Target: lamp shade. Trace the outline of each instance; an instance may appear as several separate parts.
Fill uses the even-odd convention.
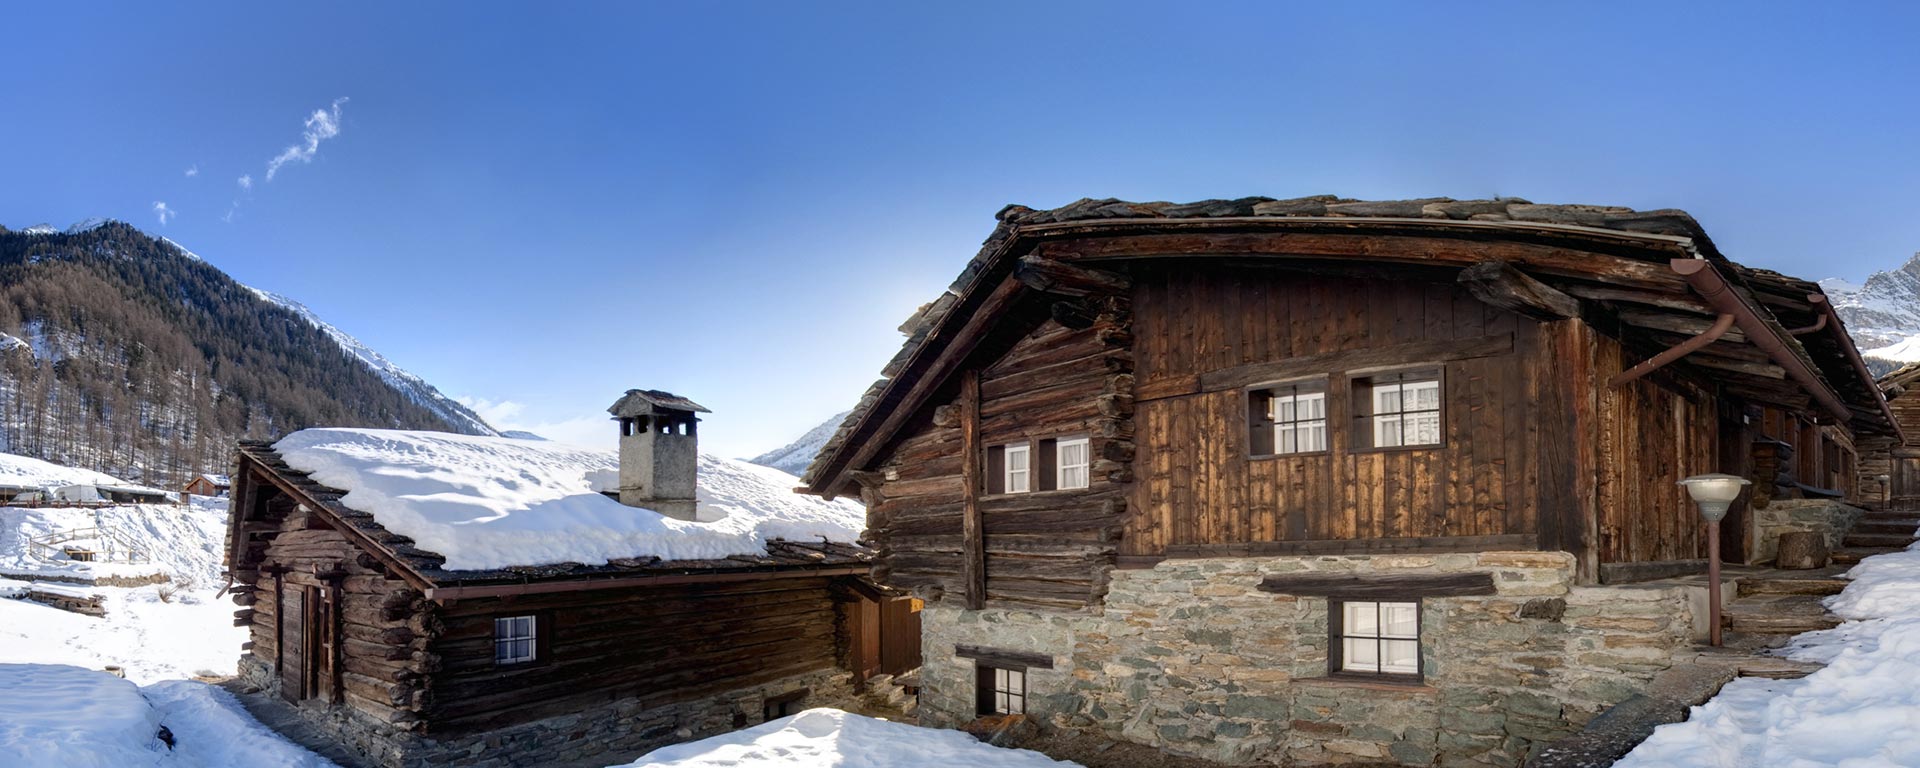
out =
[[[1744,486],[1750,485],[1750,481],[1745,478],[1733,475],[1716,473],[1692,476],[1677,482],[1687,489],[1690,496],[1697,504],[1703,517],[1710,522],[1717,522],[1725,516],[1731,504],[1739,495]]]

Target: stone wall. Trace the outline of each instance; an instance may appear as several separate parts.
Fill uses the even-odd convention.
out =
[[[849,673],[835,669],[825,669],[694,701],[643,708],[637,699],[625,699],[574,713],[467,736],[437,739],[397,730],[345,705],[297,704],[303,719],[330,741],[348,750],[366,765],[382,768],[425,768],[456,765],[465,768],[517,768],[523,766],[601,766],[627,762],[661,746],[704,738],[762,722],[764,700],[804,688],[810,692],[795,708],[856,706]],[[266,663],[249,654],[242,656],[241,678],[279,706],[278,679]]]
[[[929,605],[923,616],[922,723],[950,727],[974,718],[974,665],[953,653],[959,644],[1052,656],[1055,668],[1028,670],[1028,712],[1055,727],[1102,730],[1112,737],[1231,764],[1519,765],[1531,749],[1572,732],[1605,708],[1639,691],[1686,645],[1691,626],[1682,589],[1650,586],[1572,587],[1573,558],[1565,553],[1515,552],[1468,554],[1172,560],[1141,570],[1115,570],[1104,608],[1067,614],[998,609],[968,612],[945,604]],[[1266,593],[1255,588],[1267,574],[1300,573],[1490,573],[1496,595],[1424,599],[1422,621],[1423,685],[1327,679],[1327,600]]]
[[[1836,551],[1842,547],[1842,539],[1865,511],[1836,500],[1822,499],[1775,500],[1763,507],[1754,508],[1754,546],[1749,549],[1751,563],[1772,563],[1777,556],[1779,535],[1784,531],[1805,530],[1821,533],[1826,540],[1829,551]]]

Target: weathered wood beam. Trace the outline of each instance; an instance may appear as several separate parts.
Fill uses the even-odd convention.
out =
[[[1577,284],[1566,287],[1566,292],[1576,297],[1588,300],[1638,304],[1710,316],[1717,314],[1703,302],[1691,296],[1620,288],[1616,287]]]
[[[962,532],[963,536],[963,577],[965,606],[973,611],[983,608],[986,597],[984,530],[978,498],[983,486],[980,475],[985,456],[980,441],[980,377],[977,369],[968,369],[962,373],[959,401],[961,414],[963,506]]]
[[[984,661],[993,666],[1050,669],[1054,668],[1054,661],[1052,657],[1040,654],[991,648],[972,645],[958,644],[953,647],[955,657]]]
[[[1735,324],[1735,316],[1723,313],[1716,321],[1696,335],[1608,379],[1608,387],[1618,387],[1638,379],[1728,335]]]
[[[1092,327],[1097,319],[1096,313],[1083,301],[1060,301],[1052,303],[1049,307],[1049,313],[1052,319],[1063,327],[1078,330]]]
[[[1036,255],[1029,255],[1021,258],[1015,267],[1014,276],[1021,283],[1039,292],[1072,297],[1079,297],[1127,293],[1131,287],[1131,280],[1123,274],[1078,266]]]
[[[1492,574],[1484,572],[1451,574],[1278,574],[1266,576],[1257,587],[1259,591],[1285,595],[1380,599],[1390,600],[1424,597],[1479,596],[1496,594]]]
[[[1412,360],[1440,362],[1496,356],[1510,353],[1513,349],[1513,334],[1496,334],[1472,339],[1416,342],[1364,349],[1354,349],[1297,357],[1269,363],[1257,363],[1217,370],[1184,379],[1184,387],[1166,379],[1156,387],[1142,387],[1136,390],[1136,399],[1145,400],[1174,395],[1218,391],[1302,376],[1330,373]]]
[[[1487,261],[1462,270],[1456,281],[1484,303],[1538,319],[1550,321],[1581,316],[1580,301],[1531,277],[1504,261]]]

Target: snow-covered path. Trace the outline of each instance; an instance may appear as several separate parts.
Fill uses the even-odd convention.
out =
[[[232,626],[234,606],[219,595],[220,584],[173,592],[169,602],[161,601],[162,585],[133,588],[84,588],[105,596],[106,618],[90,617],[23,600],[0,599],[0,663],[70,664],[96,670],[111,664],[125,668],[128,679],[143,684],[165,680],[232,676],[247,635],[246,629]],[[0,579],[0,588],[25,586],[25,582]]]
[[[1694,709],[1686,722],[1662,726],[1614,768],[1669,768],[1676,765],[1709,768],[1867,768],[1920,766],[1920,551],[1910,550],[1866,558],[1846,575],[1853,580],[1842,593],[1826,600],[1830,611],[1849,621],[1835,628],[1799,635],[1783,651],[1792,660],[1827,662],[1828,666],[1798,680],[1739,679],[1726,686],[1714,699]]]

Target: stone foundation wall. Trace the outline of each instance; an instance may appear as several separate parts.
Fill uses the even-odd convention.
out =
[[[1842,548],[1842,539],[1863,514],[1864,510],[1835,500],[1821,499],[1802,500],[1775,500],[1765,506],[1753,509],[1755,522],[1754,535],[1754,546],[1749,549],[1751,563],[1772,563],[1777,556],[1779,535],[1784,531],[1805,530],[1822,533],[1831,552]]]
[[[364,765],[385,768],[425,768],[443,766],[470,768],[518,768],[524,766],[601,766],[627,762],[661,746],[704,738],[762,722],[764,700],[806,687],[810,692],[794,709],[826,706],[848,708],[856,701],[849,672],[825,669],[694,701],[644,708],[633,698],[587,708],[575,713],[468,736],[437,739],[397,730],[345,705],[299,704],[305,721],[364,761]],[[248,653],[241,658],[241,677],[265,695],[278,698],[278,679],[267,664]]]
[[[954,653],[957,644],[1052,656],[1054,668],[1028,670],[1028,713],[1056,727],[1100,730],[1116,738],[1232,764],[1519,765],[1532,749],[1575,731],[1600,711],[1641,690],[1686,645],[1691,626],[1682,589],[1650,586],[1573,587],[1573,558],[1565,553],[1517,552],[1469,554],[1221,559],[1164,561],[1152,569],[1114,571],[1104,607],[1072,614],[998,609],[963,611],[946,604],[929,605],[923,615],[922,724],[952,726],[974,719],[974,664]],[[1327,599],[1270,594],[1255,588],[1266,575],[1305,572],[1401,574],[1490,573],[1497,593],[1490,596],[1423,599],[1421,685],[1327,679]]]

